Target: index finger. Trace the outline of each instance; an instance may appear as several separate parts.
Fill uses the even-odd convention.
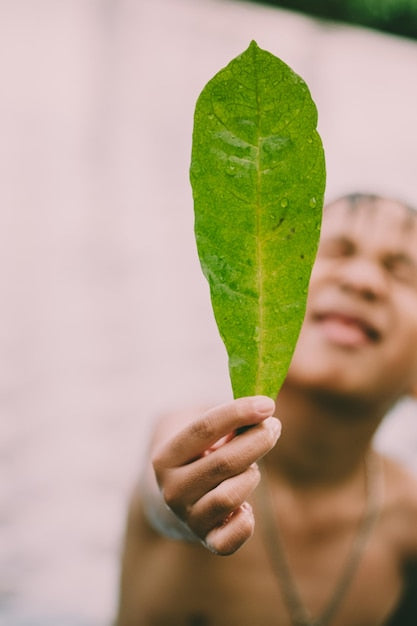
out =
[[[154,465],[163,465],[167,467],[177,467],[188,463],[202,455],[210,446],[223,437],[242,427],[258,424],[275,413],[275,402],[267,396],[252,396],[250,397],[240,398],[229,403],[221,405],[209,410],[196,420],[184,428],[168,442],[163,445],[154,457]]]

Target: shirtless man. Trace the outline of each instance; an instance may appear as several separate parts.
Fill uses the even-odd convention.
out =
[[[379,197],[356,195],[336,200],[325,209],[320,247],[311,278],[307,312],[289,373],[275,403],[267,397],[242,398],[207,411],[173,415],[161,421],[154,438],[152,457],[154,470],[134,493],[131,503],[123,557],[118,626],[417,626],[417,481],[403,468],[372,450],[372,436],[386,413],[404,395],[417,393],[417,215],[401,203]]]

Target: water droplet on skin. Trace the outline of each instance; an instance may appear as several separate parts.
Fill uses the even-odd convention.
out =
[[[317,205],[317,201],[315,197],[312,197],[310,200],[309,204],[311,208],[313,208]]]
[[[285,198],[282,199],[280,204],[282,208],[284,208],[288,206],[288,200]]]

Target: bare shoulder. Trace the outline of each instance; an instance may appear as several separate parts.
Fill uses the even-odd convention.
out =
[[[383,462],[387,495],[391,499],[398,503],[408,504],[409,508],[417,513],[417,476],[401,464],[388,457],[383,456]]]
[[[384,510],[385,516],[392,522],[392,528],[398,535],[401,540],[402,547],[405,552],[406,557],[417,561],[417,477],[406,468],[397,462],[387,457],[383,458],[385,481],[385,503]]]

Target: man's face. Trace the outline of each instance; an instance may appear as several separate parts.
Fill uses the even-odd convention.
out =
[[[361,397],[395,399],[417,386],[417,217],[411,215],[402,205],[386,200],[365,201],[354,207],[346,201],[338,201],[324,211],[321,241],[311,279],[306,316],[287,379],[307,387]]]

